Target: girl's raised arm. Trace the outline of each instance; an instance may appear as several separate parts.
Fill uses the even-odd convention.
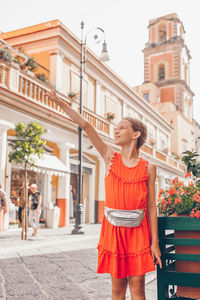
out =
[[[47,93],[48,97],[64,110],[73,121],[77,124],[85,131],[92,143],[100,154],[104,160],[106,164],[111,158],[113,156],[114,150],[109,146],[105,143],[103,141],[93,126],[87,121],[83,118],[81,114],[72,109],[66,102],[57,96],[55,91],[51,88],[51,92]]]

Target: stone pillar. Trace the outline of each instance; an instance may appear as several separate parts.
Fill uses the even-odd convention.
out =
[[[98,200],[97,217],[97,223],[101,223],[103,218],[104,212],[105,193],[105,183],[104,181],[106,168],[105,170],[105,163],[101,156],[98,156],[99,162],[99,182],[98,197],[97,201]]]
[[[5,177],[6,175],[6,166],[7,156],[6,152],[7,148],[7,129],[5,128],[0,127],[0,182],[4,191],[6,191]]]
[[[90,187],[89,196],[89,201],[90,199],[89,206],[89,223],[92,224],[90,223],[95,223],[95,214],[94,216],[95,210],[95,174],[96,174],[95,170],[95,166],[93,167],[92,168],[92,173],[89,177],[89,189]]]
[[[101,108],[102,104],[101,97],[101,86],[100,82],[96,81],[96,114],[101,114],[102,110]]]
[[[158,128],[156,128],[156,135],[157,145],[157,149],[161,150],[160,149],[160,132]]]
[[[127,105],[125,101],[124,100],[122,104],[123,110],[123,115],[122,116],[123,118],[128,116],[128,114]]]
[[[53,51],[51,52],[50,53],[50,82],[55,86],[58,91],[60,91],[62,87],[62,75],[63,59],[63,55],[58,51]]]
[[[4,229],[7,229],[9,224],[9,212],[10,194],[10,183],[11,181],[9,175],[11,175],[11,165],[8,161],[7,152],[7,130],[14,127],[12,123],[2,120],[0,120],[0,182],[2,186],[2,188],[6,195],[7,203],[7,210],[8,210],[7,214],[4,214]],[[7,164],[7,168],[6,170],[6,166]],[[9,173],[6,172],[9,171]]]
[[[46,219],[47,215],[47,209],[49,209],[53,208],[52,197],[52,193],[51,178],[51,174],[46,173],[44,176],[44,197],[43,201],[44,213]]]
[[[69,152],[70,148],[74,148],[74,145],[69,143],[64,143],[59,145],[60,153],[60,159],[65,165],[66,166],[69,173],[68,173],[61,177],[62,176],[59,176],[58,183],[58,189],[57,198],[58,202],[61,201],[66,203],[65,208],[65,218],[64,225],[66,226],[69,222],[70,213],[69,209],[70,201],[70,163]],[[62,212],[60,212],[61,214],[62,216]]]

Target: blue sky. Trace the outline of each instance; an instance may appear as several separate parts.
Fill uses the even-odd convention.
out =
[[[200,88],[199,80],[200,54],[199,31],[200,27],[199,8],[198,10],[199,1],[193,0],[188,1],[176,0],[170,0],[166,1],[154,0],[151,1],[145,0],[136,1],[132,0],[103,0],[99,1],[93,0],[59,0],[55,1],[49,0],[37,0],[33,1],[21,0],[6,0],[1,3],[1,11],[6,13],[1,13],[0,30],[4,32],[44,22],[55,19],[59,19],[67,27],[80,39],[80,22],[84,19],[86,32],[92,28],[98,26],[103,28],[106,34],[106,37],[110,59],[108,65],[124,80],[131,86],[139,85],[143,82],[144,74],[144,67],[142,50],[145,46],[148,40],[148,20],[171,13],[177,13],[184,25],[186,33],[185,38],[185,42],[189,49],[192,57],[190,71],[190,85],[192,90],[195,94],[194,101],[194,117],[200,124],[200,100],[199,96]],[[100,53],[100,48],[95,45],[89,45],[96,54]]]

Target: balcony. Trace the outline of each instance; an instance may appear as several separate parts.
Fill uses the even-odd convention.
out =
[[[24,96],[23,97],[25,101],[30,101],[38,106],[42,107],[55,113],[63,116],[70,120],[66,113],[58,106],[53,101],[49,100],[45,93],[49,91],[49,89],[47,85],[33,76],[29,75],[29,73],[25,72],[20,69],[16,67],[6,63],[0,60],[0,86],[10,91],[14,92],[20,96]],[[83,113],[85,119],[90,123],[101,133],[105,135],[110,136],[110,126],[109,122],[102,117],[97,115],[93,112],[90,111],[85,107]],[[62,94],[58,93],[59,97],[66,101],[71,107],[72,103],[70,98]]]
[[[26,104],[31,103],[36,113],[39,109],[44,111],[47,119],[48,119],[49,113],[50,112],[56,115],[61,116],[70,121],[70,119],[65,112],[45,95],[46,92],[49,91],[48,85],[47,85],[33,76],[28,74],[27,72],[23,71],[15,66],[0,60],[0,88],[10,92],[10,95],[15,94],[15,95],[23,98],[23,102],[21,105],[25,110]],[[113,123],[106,120],[106,119],[84,107],[83,114],[84,118],[92,125],[94,126],[99,133],[112,139],[113,139],[113,135],[114,127]],[[140,149],[149,156],[154,158],[161,162],[163,162],[177,169],[180,171],[184,171],[185,168],[183,164],[179,161],[172,159],[168,154],[158,150],[157,148],[147,143]],[[78,103],[76,104],[68,97],[58,92],[59,97],[68,103],[72,108],[75,104],[78,110]],[[17,97],[15,97],[15,101],[17,101]]]

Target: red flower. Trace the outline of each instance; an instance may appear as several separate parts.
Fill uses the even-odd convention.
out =
[[[190,177],[192,176],[192,172],[186,172],[185,174],[185,178]]]
[[[170,188],[169,190],[169,194],[172,195],[177,194],[177,190],[174,188]]]

